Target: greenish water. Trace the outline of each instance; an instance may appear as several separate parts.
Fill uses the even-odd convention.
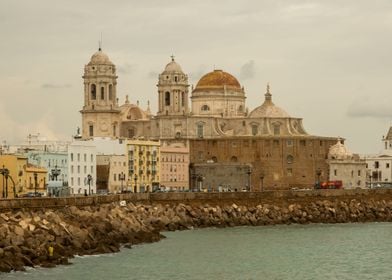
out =
[[[167,238],[158,243],[135,246],[132,250],[123,249],[120,253],[96,256],[72,258],[73,266],[60,266],[53,269],[30,269],[26,272],[20,272],[0,275],[0,279],[39,280],[86,279],[90,280],[103,279],[230,279],[392,279],[392,223],[369,223],[365,224],[303,225],[252,227],[242,227],[219,229],[214,228],[164,233]]]

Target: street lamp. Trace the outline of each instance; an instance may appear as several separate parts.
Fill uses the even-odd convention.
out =
[[[316,188],[320,188],[320,177],[322,173],[321,169],[319,167],[316,172],[317,177]]]
[[[246,173],[248,174],[248,191],[250,191],[251,187],[251,174],[252,172],[250,166]]]
[[[134,193],[137,193],[137,176],[135,173],[134,178],[135,184],[134,189]]]
[[[37,172],[34,172],[33,174],[35,183],[34,190],[34,196],[37,196],[37,179],[38,175]]]
[[[260,190],[262,193],[263,189],[263,181],[265,176],[263,172],[260,174]]]
[[[125,179],[125,175],[122,171],[119,175],[120,178],[119,178],[121,182],[121,193],[123,193],[123,183]]]
[[[57,181],[57,177],[60,175],[61,171],[62,170],[58,169],[57,165],[55,165],[54,169],[51,170],[52,180],[53,180]]]
[[[92,177],[89,173],[87,176],[87,179],[89,190],[88,194],[90,195],[91,193],[91,188],[90,190]]]

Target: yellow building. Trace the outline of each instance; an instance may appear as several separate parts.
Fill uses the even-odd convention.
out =
[[[160,141],[132,140],[128,140],[127,145],[128,169],[129,167],[128,173],[129,177],[128,185],[132,186],[132,192],[149,192],[159,187],[160,173],[159,167],[160,149]]]
[[[0,155],[0,198],[9,198],[20,197],[27,194],[27,193],[36,191],[45,195],[46,191],[46,178],[47,170],[43,168],[30,165],[27,161],[27,157],[22,156],[18,155]],[[37,186],[35,189],[35,183],[37,181]],[[34,179],[36,173],[37,180]]]

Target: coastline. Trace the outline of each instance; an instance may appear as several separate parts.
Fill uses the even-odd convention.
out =
[[[355,198],[351,197],[312,197],[293,199],[280,199],[270,202],[261,202],[257,200],[248,200],[209,202],[192,200],[164,203],[153,201],[133,202],[127,201],[125,206],[121,206],[119,202],[81,207],[71,206],[53,209],[31,208],[4,211],[0,213],[0,272],[6,272],[23,270],[30,266],[52,267],[61,264],[68,264],[69,259],[76,255],[89,255],[118,252],[122,246],[129,247],[136,244],[155,242],[163,238],[161,232],[166,231],[184,230],[192,228],[275,225],[280,224],[339,223],[362,222],[392,222],[392,199],[388,196],[383,195],[379,197],[362,195]],[[53,247],[53,254],[50,256],[49,247]]]

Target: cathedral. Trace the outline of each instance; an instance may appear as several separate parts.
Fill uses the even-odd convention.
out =
[[[190,88],[187,75],[173,57],[159,76],[157,85],[158,111],[155,115],[149,109],[143,110],[136,104],[130,104],[127,96],[124,104],[119,105],[116,90],[117,82],[116,67],[100,48],[91,58],[90,62],[84,67],[84,105],[81,111],[82,117],[82,137],[86,139],[97,137],[158,139],[167,143],[183,142],[190,149],[190,167],[189,174],[191,187],[202,185],[212,189],[229,184],[235,179],[239,188],[244,187],[248,190],[275,189],[285,189],[299,187],[312,187],[319,178],[328,178],[328,168],[327,159],[329,147],[336,143],[337,137],[327,137],[313,136],[307,133],[303,126],[301,118],[293,117],[273,103],[269,85],[267,85],[263,103],[249,112],[246,105],[246,95],[244,88],[234,76],[222,70],[215,70],[202,76],[194,88]]]

